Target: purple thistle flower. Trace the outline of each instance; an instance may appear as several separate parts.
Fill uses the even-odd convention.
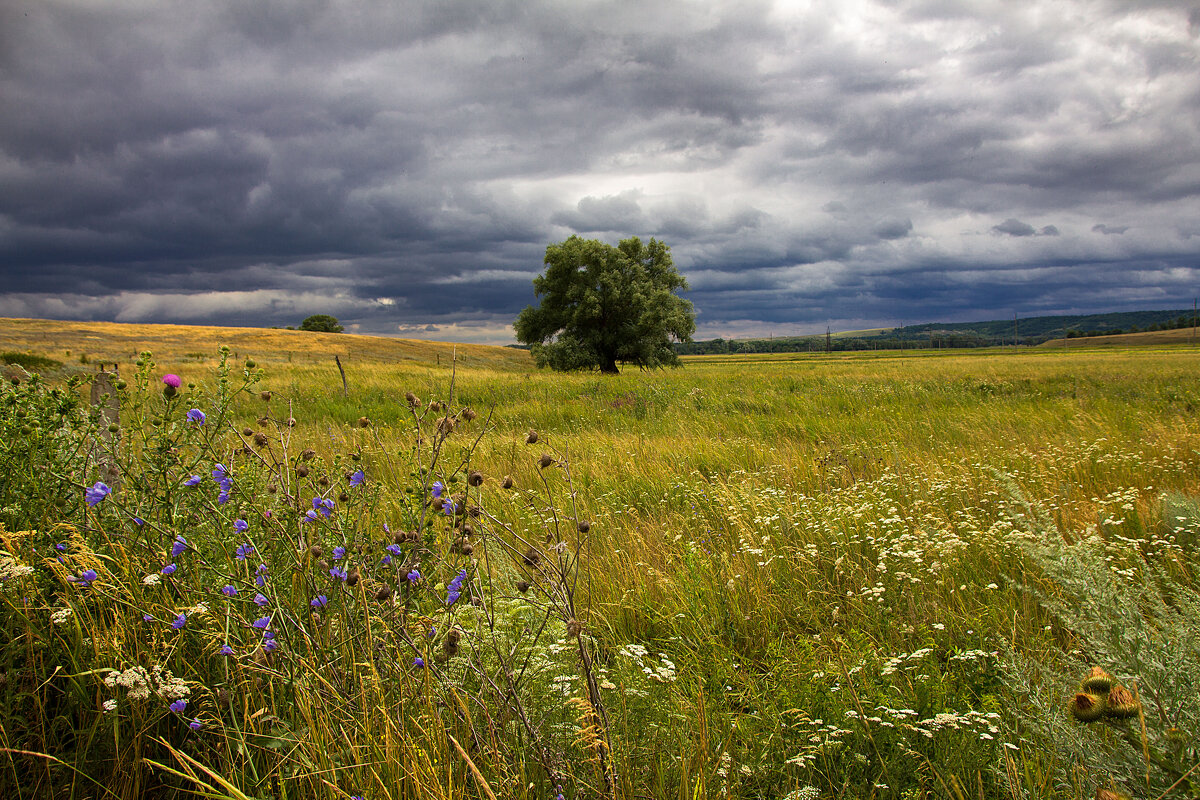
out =
[[[220,654],[224,656],[230,656],[234,654],[234,652],[231,646],[226,644],[221,647]]]
[[[171,627],[176,630],[182,629],[186,624],[187,619],[186,614],[181,612],[171,623]]]
[[[223,595],[230,597],[234,597],[237,593],[237,589],[232,585],[226,585],[220,590]]]
[[[105,499],[111,493],[111,489],[101,481],[98,481],[90,487],[85,488],[85,499],[89,507],[94,506]]]
[[[349,484],[350,488],[355,488],[361,485],[365,479],[365,473],[360,469],[354,472],[350,477]]]
[[[182,382],[179,376],[174,374],[169,373],[162,376],[162,383],[171,388],[176,389],[180,388]]]
[[[194,719],[188,723],[189,727],[193,732],[198,731],[202,728],[202,723],[198,719]]]
[[[310,606],[314,608],[323,608],[327,606],[328,600],[327,595],[320,595],[310,600]]]
[[[177,557],[183,553],[187,548],[188,544],[185,538],[181,535],[178,534],[173,545],[171,553],[172,557]]]
[[[198,475],[193,475],[184,481],[183,485],[187,487],[194,487],[200,484],[203,480],[202,476]]]
[[[169,705],[170,710],[175,713],[182,713],[187,705],[187,700],[182,698],[176,700]]]
[[[267,628],[270,623],[270,616],[265,616],[255,620],[252,624],[252,626],[258,629],[263,629]]]
[[[270,603],[269,599],[260,593],[256,593],[255,597],[253,598],[253,602],[260,607],[266,606]]]
[[[435,481],[431,487],[431,495],[434,500],[440,498],[444,491],[445,487],[440,481]]]
[[[235,530],[239,532],[245,532],[249,526],[247,521],[242,519],[236,519],[234,523]]]
[[[193,408],[187,412],[187,419],[192,422],[200,426],[204,425],[206,421],[206,416],[204,412],[197,408]]]
[[[161,574],[168,576],[172,575],[177,569],[177,564],[171,563],[161,568]]]
[[[344,558],[346,552],[345,547],[341,546],[336,546],[332,552],[332,556],[334,560],[339,560]]]
[[[225,466],[221,463],[217,463],[211,473],[213,479],[218,482],[225,480],[228,476],[228,472]]]

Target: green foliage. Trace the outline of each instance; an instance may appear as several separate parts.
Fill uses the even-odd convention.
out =
[[[7,351],[0,354],[0,362],[20,366],[28,370],[38,370],[55,369],[62,366],[62,362],[47,357],[26,353]]]
[[[316,332],[339,333],[343,332],[343,328],[335,317],[324,314],[316,314],[308,317],[303,320],[299,327],[300,330]]]
[[[542,302],[521,312],[514,325],[518,341],[530,345],[537,364],[561,371],[596,369],[608,374],[618,372],[618,362],[648,368],[679,364],[670,339],[689,340],[695,329],[693,306],[674,292],[687,289],[687,283],[674,267],[668,246],[654,239],[645,245],[636,237],[624,240],[617,246],[573,236],[563,242],[549,245],[545,257],[546,271],[534,280],[535,292]]]

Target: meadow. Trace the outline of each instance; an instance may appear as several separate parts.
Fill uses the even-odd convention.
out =
[[[0,346],[62,361],[38,381],[10,366],[0,402],[0,626],[0,788],[6,797],[448,798],[1189,797],[1200,795],[1200,600],[1194,580],[1200,523],[1200,350],[1178,346],[693,357],[681,369],[607,376],[537,372],[522,351],[291,332],[2,321]],[[121,423],[111,431],[78,398],[101,360],[121,362]],[[1134,699],[1081,689],[1091,667],[1102,666]],[[123,485],[96,500],[100,464],[119,463]],[[1095,721],[1083,722],[1080,693],[1111,704]],[[173,393],[161,381],[169,372],[182,380]]]

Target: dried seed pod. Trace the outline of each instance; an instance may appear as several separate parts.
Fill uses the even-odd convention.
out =
[[[439,512],[443,510],[445,503],[445,499],[441,497],[432,499],[430,506],[433,510]]]
[[[309,461],[316,456],[316,451],[311,448],[307,448],[300,453],[300,458],[305,461]]]
[[[338,501],[343,503],[348,502],[350,498],[349,494],[344,491],[338,495]]]
[[[297,424],[297,420],[293,417],[289,417],[286,422],[288,427],[293,427]]]
[[[251,428],[247,427],[242,430],[243,436],[250,438],[254,435],[254,431]]]
[[[582,534],[588,533],[590,529],[590,522],[586,520],[581,520],[577,522],[577,531]]]
[[[529,582],[522,580],[516,583],[516,587],[519,592],[523,594],[529,590],[530,586]]]
[[[456,421],[454,417],[446,416],[438,420],[437,429],[439,432],[447,435],[453,431]]]
[[[257,419],[257,424],[261,427],[267,427],[271,422],[269,417],[265,416]]]
[[[308,551],[311,556],[315,558],[321,558],[324,554],[324,550],[322,546],[318,544],[314,544],[309,547]]]
[[[1070,703],[1070,710],[1073,716],[1081,722],[1089,723],[1098,719],[1105,714],[1106,700],[1101,696],[1084,691],[1075,693]]]
[[[526,566],[535,567],[540,563],[541,556],[538,550],[531,545],[527,550],[523,557],[523,561]]]
[[[538,434],[536,430],[530,429],[527,434],[526,441],[527,444],[533,444],[537,443],[538,439]]]
[[[414,393],[410,391],[405,394],[405,398],[409,406],[414,408],[420,404],[420,400]]]
[[[514,486],[514,482],[511,476],[506,475],[500,484],[503,489],[510,489]]]
[[[463,409],[459,414],[468,422],[473,421],[477,417],[477,413],[472,409],[468,407]]]
[[[322,474],[318,480],[318,484],[323,487],[328,487],[330,484],[328,477]]]
[[[576,638],[582,633],[582,624],[573,618],[567,622],[566,630],[568,638]]]
[[[262,391],[260,394],[260,399],[264,401],[270,401],[272,398],[272,391]]]
[[[302,478],[307,477],[310,473],[308,468],[303,465],[298,466],[296,471],[298,476]]]
[[[345,580],[347,585],[353,587],[359,582],[361,575],[357,565],[349,571]]]
[[[546,453],[543,453],[540,458],[538,463],[541,468],[544,469],[554,463],[553,457]]]
[[[276,494],[278,491],[278,487],[274,484],[270,484],[265,488],[269,494]]]
[[[484,478],[482,474],[478,471],[472,471],[468,476],[467,482],[469,486],[476,487],[480,486],[483,482]]]
[[[1118,684],[1113,686],[1108,693],[1106,700],[1106,710],[1108,715],[1117,718],[1124,718],[1136,716],[1140,710],[1141,704],[1129,689]]]
[[[330,567],[329,562],[325,559],[320,559],[316,565],[319,571],[327,571]]]
[[[402,531],[398,531],[393,534],[393,543],[398,544],[402,544],[407,541],[408,534]]]
[[[1094,693],[1107,693],[1115,683],[1114,677],[1101,667],[1097,666],[1093,666],[1082,682],[1082,688],[1086,691]]]
[[[256,446],[261,447],[266,446],[268,442],[268,438],[267,435],[261,432],[256,432],[253,436],[253,441]]]
[[[358,419],[357,423],[359,427],[364,428],[370,427],[371,423],[368,417],[363,416]]]
[[[382,602],[386,601],[393,595],[393,590],[391,586],[387,584],[383,584],[375,593],[374,596],[377,601]]]
[[[463,543],[461,547],[461,553],[465,556],[472,556],[474,551],[472,544],[468,543]]]

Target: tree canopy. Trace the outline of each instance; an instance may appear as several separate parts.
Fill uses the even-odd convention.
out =
[[[323,314],[317,314],[310,316],[303,320],[299,329],[306,331],[338,333],[343,332],[343,327],[334,316]]]
[[[529,345],[537,364],[560,370],[597,369],[604,373],[618,373],[618,362],[652,368],[680,363],[671,345],[671,337],[688,342],[695,329],[693,305],[674,293],[688,288],[686,280],[675,270],[668,245],[654,239],[644,244],[636,236],[622,241],[615,247],[599,241],[574,236],[546,248],[544,273],[532,281],[540,304],[523,309],[514,325],[518,341]]]

